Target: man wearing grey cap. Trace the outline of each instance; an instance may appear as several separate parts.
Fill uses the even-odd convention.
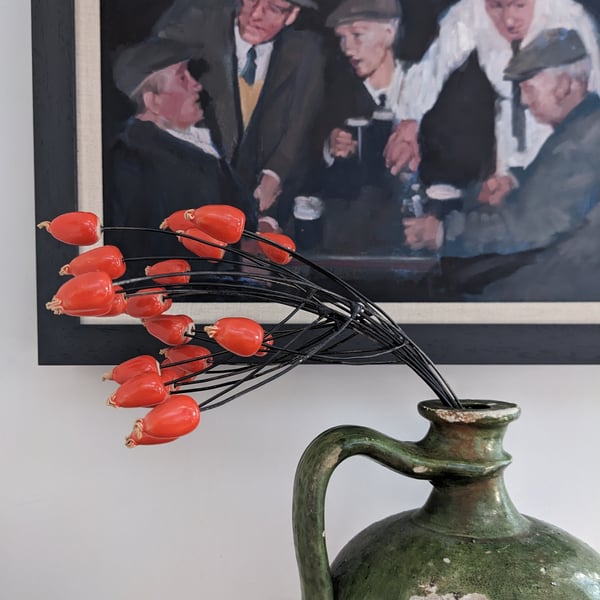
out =
[[[524,261],[542,265],[550,254],[560,258],[560,248],[589,229],[589,218],[598,211],[600,196],[600,99],[596,93],[588,91],[591,67],[588,53],[577,31],[559,28],[544,31],[511,60],[505,70],[505,78],[519,84],[523,102],[536,120],[554,129],[534,160],[524,171],[518,185],[498,208],[480,204],[471,211],[451,213],[441,222],[432,217],[405,220],[407,240],[413,248],[426,247],[438,249],[443,256],[469,257],[494,253],[513,259],[522,255]],[[528,283],[515,290],[522,300],[536,295],[536,281],[532,272]],[[561,269],[557,261],[555,277],[564,276],[562,294],[570,288],[568,267]],[[589,273],[590,281],[599,279],[597,274]],[[593,244],[600,238],[596,227]]]
[[[593,20],[580,3],[574,0],[460,0],[441,17],[439,34],[419,63],[412,67],[406,75],[404,89],[396,107],[397,120],[402,120],[386,152],[387,161],[393,172],[399,172],[408,161],[413,169],[417,166],[420,158],[417,140],[418,125],[423,116],[434,104],[449,75],[463,64],[472,52],[476,52],[479,63],[498,95],[495,128],[497,164],[496,173],[482,187],[481,200],[498,204],[511,185],[511,170],[525,167],[532,161],[551,131],[549,126],[536,120],[524,110],[519,98],[519,88],[503,78],[503,70],[510,58],[544,30],[562,27],[577,30],[590,56],[591,64],[590,90],[600,91],[600,53],[597,29]]]
[[[335,81],[331,84],[324,113],[324,120],[336,118],[328,132],[325,157],[330,166],[335,158],[347,158],[356,154],[357,143],[343,126],[346,118],[359,117],[370,118],[377,109],[391,109],[393,100],[399,96],[404,70],[403,65],[394,57],[394,45],[401,20],[401,9],[397,0],[344,0],[327,18],[326,25],[334,30],[339,40],[341,50],[350,64],[351,72],[343,68]]]
[[[158,227],[167,216],[178,210],[193,208],[205,204],[232,204],[245,211],[250,228],[256,225],[255,207],[248,191],[242,189],[212,143],[208,129],[194,126],[204,118],[198,95],[203,88],[188,72],[189,48],[172,40],[153,38],[123,51],[114,63],[113,74],[116,85],[135,105],[136,114],[130,120],[111,150],[111,163],[106,168],[110,182],[104,217],[105,226]],[[126,256],[182,254],[181,246],[170,236],[154,236],[139,232],[106,232],[106,241],[118,245]]]
[[[193,56],[206,64],[201,80],[211,98],[207,108],[207,121],[215,138],[243,182],[254,191],[260,211],[282,219],[287,216],[284,206],[274,207],[275,202],[281,193],[289,200],[301,185],[307,168],[310,135],[322,97],[323,79],[323,58],[318,37],[312,32],[292,28],[301,9],[318,7],[312,0],[176,0],[153,29],[160,36],[181,41],[193,49]]]

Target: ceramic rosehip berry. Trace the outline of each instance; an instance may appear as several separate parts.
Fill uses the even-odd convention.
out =
[[[160,375],[156,372],[145,372],[132,377],[123,382],[120,386],[107,400],[107,405],[111,406],[128,408],[139,407],[150,407],[158,405],[168,399],[169,393],[164,385]]]
[[[150,318],[160,315],[170,308],[172,304],[172,300],[168,297],[166,288],[157,287],[155,288],[145,288],[127,296],[127,300],[126,313],[132,317],[141,318]]]
[[[126,308],[127,302],[126,295],[122,286],[118,285],[114,285],[113,288],[115,293],[113,301],[110,310],[102,316],[107,317],[118,316],[124,313]]]
[[[172,364],[170,360],[164,359],[160,364],[162,371],[167,371],[171,374],[173,379],[185,378],[187,382],[188,381],[193,381],[195,373],[185,369],[180,365]]]
[[[191,267],[188,261],[181,259],[171,259],[158,262],[145,268],[145,274],[153,278],[155,282],[161,285],[182,285],[190,282],[190,276],[181,274],[191,271]]]
[[[72,316],[104,316],[112,309],[115,293],[113,284],[109,275],[101,271],[80,274],[64,283],[57,291],[50,302],[46,303],[46,308],[57,315],[65,314]]]
[[[177,367],[167,367],[163,368],[161,364],[161,379],[166,388],[172,393],[180,389],[181,386],[184,382],[182,378],[188,374]]]
[[[106,373],[102,378],[104,380],[112,380],[117,383],[121,384],[135,376],[145,373],[153,373],[160,374],[160,366],[157,360],[152,355],[140,355],[127,360],[112,368],[110,372]]]
[[[138,435],[133,436],[135,432],[131,432],[133,433],[125,439],[125,445],[129,448],[133,448],[139,445],[154,445],[168,443],[174,441],[178,439],[178,437],[163,438],[150,435],[150,434],[143,432]]]
[[[178,235],[178,239],[184,247],[197,256],[207,259],[210,262],[218,262],[225,256],[225,243],[196,228],[190,228],[180,232],[183,235]]]
[[[294,242],[290,237],[279,233],[269,232],[260,234],[260,237],[275,243],[284,248],[281,248],[264,241],[258,241],[259,247],[268,259],[278,264],[284,265],[289,263],[293,258],[289,251],[296,252],[296,246]]]
[[[142,322],[147,331],[152,335],[164,343],[172,346],[176,346],[189,343],[194,335],[195,329],[193,320],[186,315],[160,315],[160,316],[142,320]]]
[[[59,272],[60,275],[79,275],[83,273],[97,271],[105,271],[113,280],[120,277],[126,272],[126,265],[122,253],[116,246],[110,245],[107,245],[94,248],[80,254],[69,263],[61,268]]]
[[[186,345],[161,349],[159,353],[165,356],[169,363],[181,363],[176,365],[182,370],[188,373],[195,373],[202,371],[211,366],[213,362],[212,357],[212,353],[206,348],[196,345]]]
[[[245,225],[246,218],[242,210],[233,206],[227,205],[206,205],[195,209],[190,209],[186,214],[186,218],[192,222],[194,226],[215,238],[229,244],[237,243],[241,238]]]
[[[264,332],[262,326],[255,321],[251,319],[243,317],[227,317],[218,320],[213,325],[204,327],[204,329],[208,336],[212,338],[222,347],[236,355],[247,357],[254,355],[260,348],[263,342]]]
[[[259,357],[263,357],[267,355],[270,348],[274,343],[274,339],[272,335],[268,334],[264,339],[259,351],[255,352],[255,356]]]
[[[190,221],[186,217],[186,213],[188,209],[176,211],[167,217],[160,225],[160,229],[163,230],[168,229],[174,232],[186,229],[190,227]]]
[[[170,397],[165,402],[151,410],[145,417],[136,421],[132,432],[129,437],[133,439],[140,439],[144,433],[158,438],[170,438],[179,437],[189,433],[197,427],[200,421],[200,410],[196,401],[188,395],[177,394]]]
[[[36,226],[41,229],[46,229],[54,238],[67,244],[83,246],[93,244],[99,241],[101,236],[101,225],[97,216],[90,212],[78,211],[61,214],[50,221],[43,221]]]

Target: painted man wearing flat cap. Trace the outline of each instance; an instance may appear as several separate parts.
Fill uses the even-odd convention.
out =
[[[600,279],[598,269],[598,241],[600,237],[600,152],[600,97],[589,89],[592,61],[577,31],[562,28],[544,30],[511,60],[505,70],[505,79],[519,84],[523,103],[537,121],[549,126],[553,132],[546,140],[533,162],[524,170],[516,187],[499,207],[480,205],[468,212],[452,212],[441,222],[432,217],[406,220],[407,238],[415,249],[425,246],[439,250],[443,256],[466,257],[490,254],[502,255],[514,263],[514,258],[524,257],[515,274],[490,286],[485,292],[486,299],[555,300],[600,299]],[[592,263],[585,262],[592,253],[596,257]]]
[[[112,148],[110,165],[106,165],[109,182],[109,197],[105,205],[104,223],[108,226],[158,227],[165,218],[175,211],[197,207],[206,204],[232,204],[245,211],[249,227],[256,227],[256,208],[250,193],[241,186],[213,144],[208,129],[196,126],[204,117],[198,98],[202,87],[188,71],[189,48],[172,40],[153,38],[123,51],[114,63],[113,74],[117,88],[133,102],[136,114],[132,117]],[[182,248],[173,237],[130,232],[125,235],[115,232],[106,232],[106,241],[118,245],[126,256],[182,255]]]
[[[480,201],[498,204],[512,185],[512,170],[525,168],[536,156],[541,146],[552,131],[550,127],[535,120],[530,112],[524,111],[520,101],[518,87],[503,79],[503,70],[510,59],[544,30],[562,27],[577,30],[589,54],[592,65],[590,89],[600,91],[600,53],[597,28],[594,20],[577,0],[458,0],[440,19],[438,35],[420,62],[412,67],[406,75],[404,89],[396,108],[396,116],[400,123],[386,152],[386,159],[393,173],[397,173],[408,164],[415,168],[420,158],[417,136],[419,124],[425,113],[431,109],[450,74],[462,66],[470,55],[475,51],[480,65],[497,94],[498,99],[495,122],[496,172],[482,186]]]
[[[285,220],[288,215],[288,202],[302,184],[307,166],[311,131],[322,99],[323,85],[323,57],[318,36],[310,31],[294,29],[300,10],[318,8],[313,0],[176,0],[160,19],[153,30],[160,36],[180,41],[192,48],[194,58],[201,60],[205,67],[200,79],[210,98],[206,111],[208,124],[217,142],[244,184],[253,190],[260,212]],[[282,198],[275,204],[281,193]]]
[[[347,119],[359,118],[370,119],[376,111],[383,115],[386,111],[391,119],[393,100],[399,95],[405,66],[395,58],[394,47],[401,21],[401,8],[397,0],[343,0],[327,18],[326,25],[335,31],[343,58],[343,63],[336,70],[335,77],[329,82],[323,112],[321,129],[325,137],[324,158],[328,167],[326,178],[328,187],[335,187],[332,182],[337,182],[340,189],[344,186],[355,193],[360,182],[377,183],[378,174],[367,168],[371,164],[383,163],[383,159],[372,161],[370,156],[361,156],[361,164],[356,164],[358,149],[357,139],[344,125]],[[382,157],[383,146],[374,150]]]

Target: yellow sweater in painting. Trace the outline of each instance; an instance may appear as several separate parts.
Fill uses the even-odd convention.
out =
[[[238,77],[238,82],[239,88],[241,109],[244,129],[247,127],[257,103],[263,86],[264,80],[256,80],[253,85],[249,85],[242,77]]]

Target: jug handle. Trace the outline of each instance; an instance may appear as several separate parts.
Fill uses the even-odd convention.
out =
[[[325,496],[329,480],[335,469],[346,458],[357,455],[364,455],[395,471],[417,479],[434,479],[438,477],[458,476],[467,477],[479,475],[482,467],[470,463],[450,462],[432,457],[417,443],[401,442],[369,428],[354,426],[344,426],[333,428],[321,434],[306,449],[299,463],[295,476],[293,500],[293,529],[297,560],[304,600],[334,600],[334,593],[325,538],[324,515]]]

